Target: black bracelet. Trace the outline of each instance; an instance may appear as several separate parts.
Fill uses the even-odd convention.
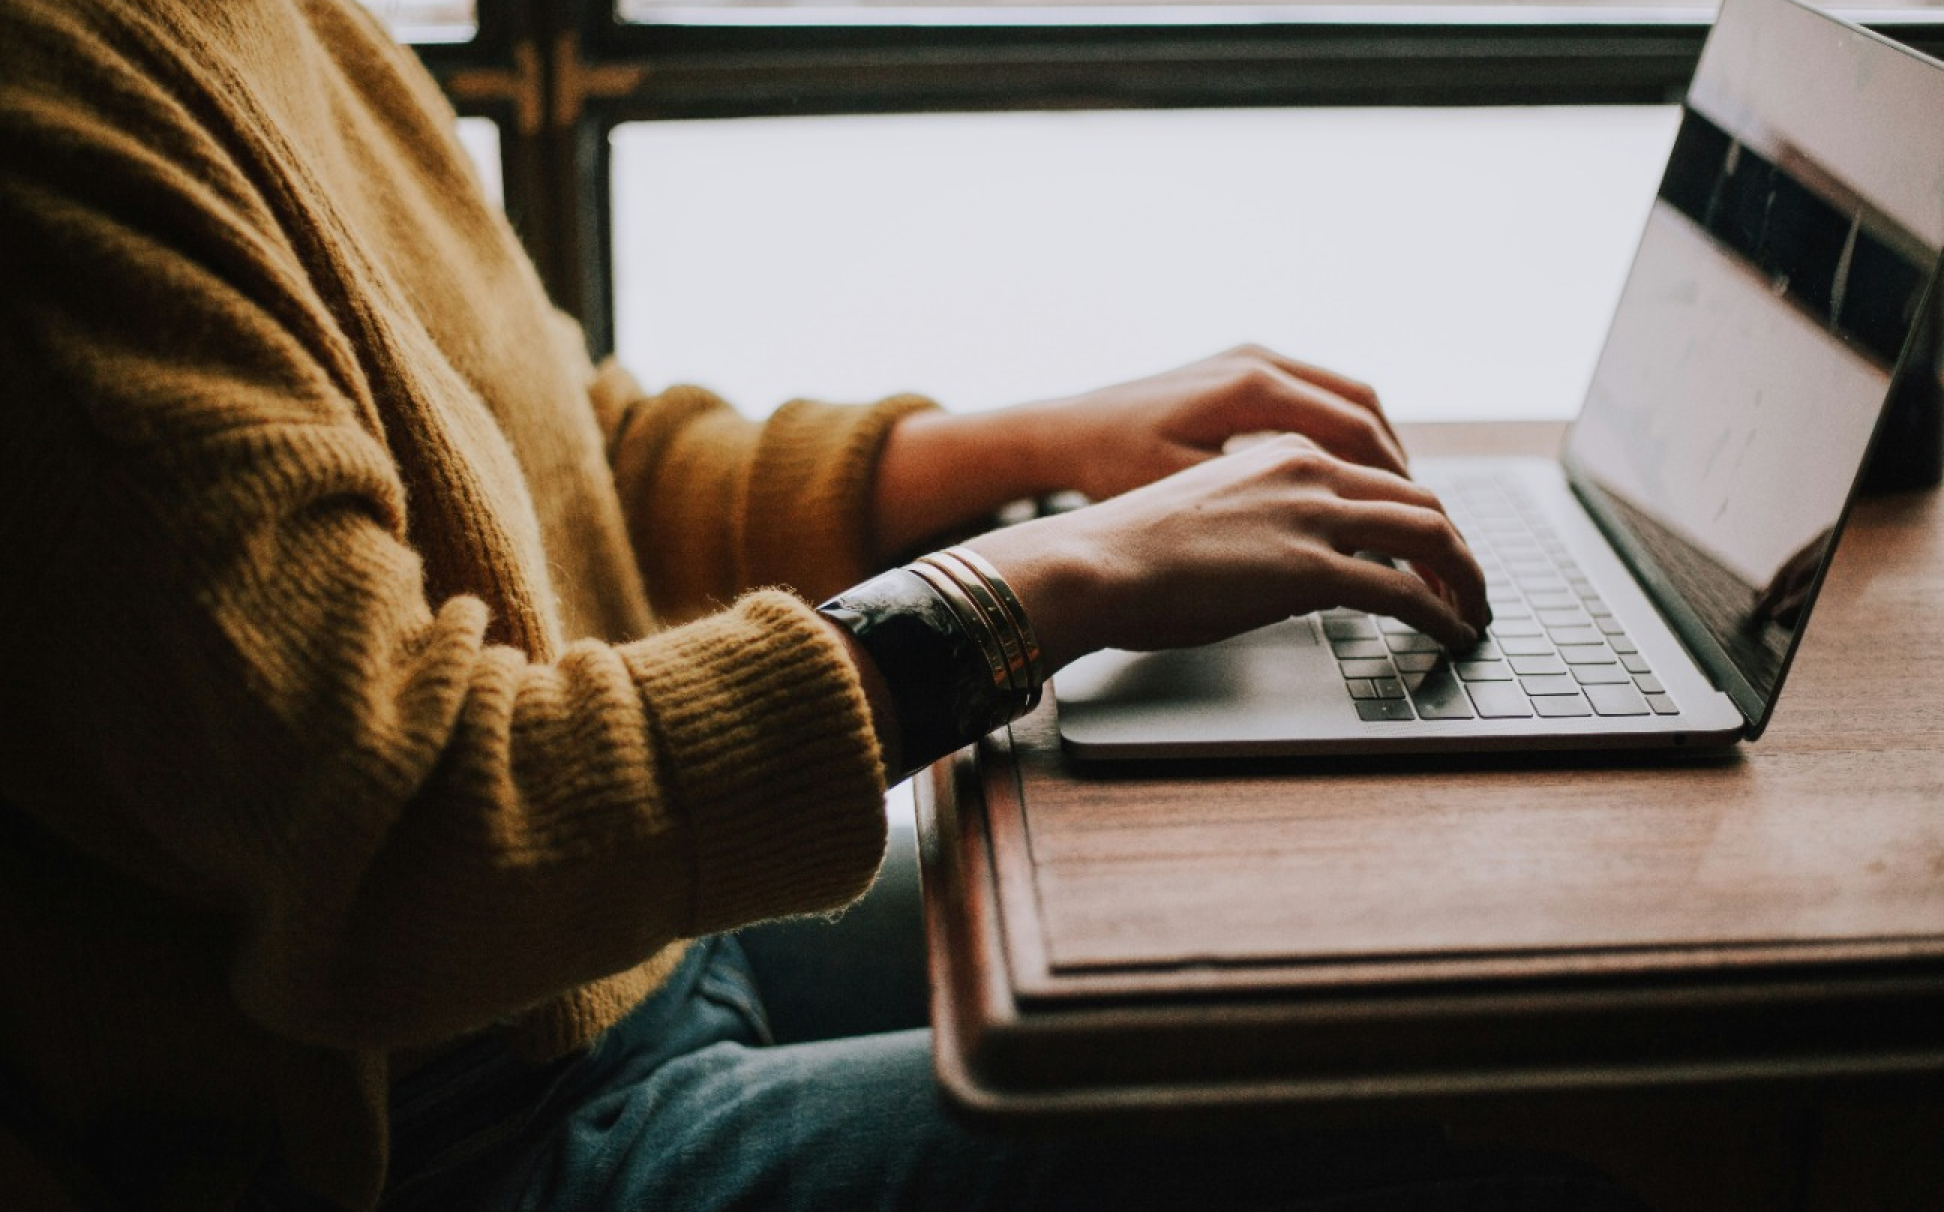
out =
[[[1020,700],[994,681],[985,651],[972,627],[930,583],[907,568],[898,568],[844,592],[818,607],[819,612],[846,629],[872,659],[888,688],[898,719],[902,763],[906,770],[918,770],[1018,717]]]

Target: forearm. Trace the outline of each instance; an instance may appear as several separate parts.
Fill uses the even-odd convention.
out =
[[[903,418],[889,436],[879,468],[874,495],[875,553],[881,565],[909,553],[929,539],[973,526],[1009,502],[1039,496],[1068,486],[1048,457],[1054,412],[1046,405],[1029,405],[998,412],[974,414],[924,413]]]

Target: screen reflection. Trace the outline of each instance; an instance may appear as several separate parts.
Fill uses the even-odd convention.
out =
[[[1566,457],[1577,487],[1678,625],[1711,641],[1766,712],[1900,365],[1935,389],[1934,316],[1925,306],[1944,228],[1944,154],[1915,132],[1944,128],[1944,95],[1933,66],[1795,5],[1730,0],[1719,23],[1741,25],[1733,38],[1712,38],[1690,93],[1670,161]],[[1853,57],[1856,71],[1811,73],[1825,84],[1806,88],[1792,64],[1831,53]],[[1919,330],[1922,357],[1902,356]]]

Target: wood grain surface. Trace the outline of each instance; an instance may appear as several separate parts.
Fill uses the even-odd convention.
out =
[[[1843,948],[1845,955],[1944,955],[1944,654],[1924,640],[1944,630],[1944,565],[1936,493],[1865,501],[1856,513],[1768,734],[1728,754],[1697,758],[1498,757],[1485,761],[1211,763],[1097,770],[1074,765],[1059,749],[1051,704],[1013,728],[1009,751],[1019,794],[994,807],[992,829],[1009,932],[1025,935],[1045,967],[1014,965],[1023,992],[1099,989],[1077,980],[1087,971],[1240,967],[1243,983],[1256,983],[1265,964],[1301,964],[1311,980],[1420,974],[1424,965],[1606,968],[1775,960],[1779,950]],[[1421,427],[1409,432],[1413,451],[1551,450],[1556,426]]]
[[[918,787],[941,1077],[962,1106],[1000,1116],[1180,1115],[1191,1109],[1342,1106],[1459,1097],[1944,1072],[1944,658],[1926,643],[1944,620],[1944,519],[1935,493],[1871,499],[1858,506],[1768,734],[1724,754],[1080,765],[1061,752],[1052,704],[938,768]],[[1417,453],[1544,453],[1557,447],[1558,426],[1501,425],[1409,429],[1406,440]]]

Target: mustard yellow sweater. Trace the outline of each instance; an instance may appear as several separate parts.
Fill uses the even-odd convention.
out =
[[[879,759],[850,666],[799,596],[750,588],[786,585],[813,599],[866,575],[868,489],[885,432],[916,400],[849,409],[800,402],[755,425],[696,388],[645,396],[620,371],[590,367],[578,333],[555,315],[501,217],[482,201],[434,85],[350,0],[0,0],[0,1193],[0,1204],[55,1190],[142,1207],[222,1207],[273,1150],[303,1183],[349,1208],[371,1205],[384,1181],[387,1085],[409,1058],[469,1033],[501,1030],[537,1057],[586,1042],[657,986],[693,935],[844,903],[872,878],[883,840]]]

